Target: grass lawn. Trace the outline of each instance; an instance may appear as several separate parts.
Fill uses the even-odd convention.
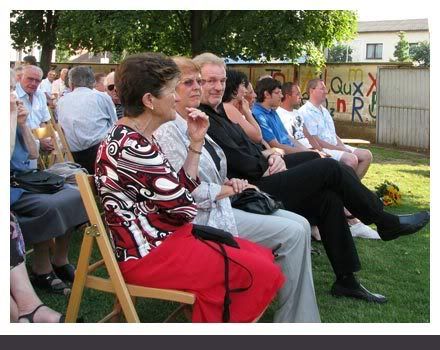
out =
[[[362,265],[362,269],[358,275],[361,282],[370,290],[387,296],[388,304],[376,305],[345,298],[333,298],[329,292],[334,276],[321,243],[312,244],[323,253],[319,256],[313,255],[312,260],[316,294],[323,322],[429,322],[430,303],[429,296],[429,226],[417,234],[388,242],[355,239]],[[396,183],[404,196],[402,206],[386,208],[393,213],[409,213],[429,208],[430,204],[429,182],[430,177],[429,158],[425,155],[370,146],[375,160],[363,181],[371,189],[386,180]],[[80,314],[84,316],[86,322],[96,322],[111,308],[113,301],[112,296],[92,291],[86,291],[81,305]],[[137,307],[142,322],[161,322],[167,313],[173,309],[174,305],[166,302],[140,300]],[[67,298],[60,296],[53,296],[36,289],[43,301],[56,310],[64,312],[67,306]],[[71,261],[75,263],[79,252],[82,236],[82,232],[76,232],[71,249]],[[260,322],[272,322],[276,301],[263,316]]]

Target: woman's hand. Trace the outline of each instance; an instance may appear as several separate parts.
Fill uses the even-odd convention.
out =
[[[249,186],[253,186],[254,185],[250,185],[247,180],[233,178],[225,181],[224,184],[225,185],[231,186],[236,194],[239,193],[240,193],[247,188],[252,188]]]
[[[249,106],[249,102],[243,97],[240,102],[241,106],[242,113],[245,115],[252,115],[252,113]]]
[[[195,108],[191,108],[187,107],[188,115],[187,121],[188,131],[188,135],[191,141],[197,143],[203,143],[205,136],[209,126],[209,117],[203,112]]]

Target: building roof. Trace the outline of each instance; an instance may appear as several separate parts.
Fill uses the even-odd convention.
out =
[[[416,19],[396,20],[374,21],[358,21],[358,33],[371,32],[385,32],[408,31],[429,31],[428,19]]]

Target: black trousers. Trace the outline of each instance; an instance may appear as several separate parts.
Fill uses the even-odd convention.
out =
[[[88,171],[89,174],[94,174],[95,172],[95,165],[97,152],[99,148],[100,144],[101,143],[97,143],[97,144],[87,149],[81,151],[75,152],[71,152],[75,162],[79,164]]]
[[[254,184],[264,191],[273,195],[283,202],[286,209],[302,215],[319,228],[323,244],[335,274],[351,273],[360,270],[361,266],[356,249],[344,212],[344,206],[356,217],[366,224],[376,223],[387,219],[383,212],[383,204],[377,196],[361,183],[355,173],[349,168],[330,158],[316,159],[310,152],[306,152],[310,154],[298,153],[285,158],[288,169],[286,171],[262,178]]]

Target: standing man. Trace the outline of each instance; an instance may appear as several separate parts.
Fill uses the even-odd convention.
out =
[[[280,106],[282,97],[281,84],[278,80],[271,78],[263,78],[257,82],[256,88],[257,100],[252,109],[252,112],[262,131],[263,138],[271,147],[275,147],[284,150],[286,154],[301,152],[307,152],[312,151],[294,139],[289,138],[289,135],[276,111],[276,109]]]
[[[323,105],[326,101],[327,91],[326,87],[322,79],[311,79],[307,85],[307,89],[309,96],[309,100],[298,111],[303,118],[308,131],[312,137],[316,140],[320,147],[320,149],[329,154],[335,159],[353,168],[359,178],[362,179],[366,173],[372,161],[372,155],[370,151],[345,145],[337,135],[335,129],[333,119],[328,111]]]
[[[46,95],[40,90],[38,88],[42,80],[43,72],[39,67],[31,65],[27,65],[23,67],[23,75],[20,83],[17,84],[16,91],[18,97],[23,103],[25,107],[29,112],[27,120],[27,125],[32,129],[43,127],[50,121],[51,117],[48,109]],[[45,151],[51,151],[54,149],[50,139],[40,139],[40,148]]]
[[[65,81],[68,71],[67,67],[60,70],[60,75],[59,79],[55,80],[52,85],[52,89],[51,93],[54,95],[55,101],[58,101],[62,94],[66,88]]]
[[[116,90],[114,80],[115,72],[110,72],[107,76],[105,80],[105,88],[107,93],[111,98],[113,102],[116,114],[118,119],[120,119],[124,114],[124,110]]]
[[[72,92],[64,96],[59,102],[57,106],[57,113],[59,121],[65,133],[66,139],[75,161],[87,169],[90,174],[94,173],[96,155],[101,141],[107,134],[110,128],[114,125],[117,120],[113,105],[109,96],[100,92],[93,90],[95,82],[94,75],[91,69],[85,66],[78,66],[71,69],[68,74],[69,83]]]

